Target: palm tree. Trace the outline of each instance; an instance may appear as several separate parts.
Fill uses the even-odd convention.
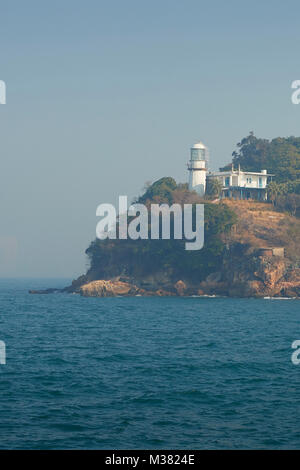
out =
[[[268,196],[268,200],[269,198],[273,204],[274,206],[276,201],[276,200],[280,194],[281,194],[282,190],[279,184],[273,181],[268,184],[267,192]]]
[[[219,197],[221,193],[222,189],[222,185],[221,181],[217,178],[208,178],[206,190],[206,194],[211,196],[215,196]]]

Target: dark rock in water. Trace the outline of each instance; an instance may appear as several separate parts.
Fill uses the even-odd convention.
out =
[[[49,289],[37,290],[29,290],[29,294],[50,294],[54,293],[61,292],[61,289],[55,288],[47,288]]]

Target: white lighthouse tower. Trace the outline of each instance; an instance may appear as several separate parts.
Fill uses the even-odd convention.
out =
[[[202,142],[198,142],[191,148],[191,152],[190,161],[188,162],[189,178],[189,190],[193,190],[197,192],[200,196],[204,196],[206,187],[206,177],[208,162],[209,154],[208,149]]]

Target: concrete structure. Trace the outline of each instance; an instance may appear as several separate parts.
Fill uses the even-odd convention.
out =
[[[198,142],[191,148],[190,159],[188,163],[189,177],[189,190],[195,190],[200,196],[204,196],[206,188],[206,175],[208,168],[208,160],[209,156],[207,147],[201,142]]]
[[[263,248],[259,248],[258,253],[259,251],[259,256],[264,257],[271,257],[275,256],[277,257],[284,258],[285,256],[285,251],[284,247],[265,247]]]
[[[195,190],[200,196],[204,196],[207,182],[210,178],[216,179],[220,182],[221,190],[220,198],[225,198],[227,197],[237,199],[252,199],[264,201],[267,199],[267,185],[274,175],[268,174],[266,169],[256,172],[252,172],[242,171],[240,167],[237,170],[232,167],[230,171],[208,172],[208,164],[209,154],[208,149],[201,141],[192,147],[190,159],[188,163],[189,177],[189,190]]]

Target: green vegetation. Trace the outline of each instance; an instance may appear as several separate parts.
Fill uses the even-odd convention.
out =
[[[268,173],[274,174],[274,181],[270,182],[268,186],[268,198],[278,209],[286,211],[294,215],[299,215],[300,209],[300,137],[277,138],[270,140],[255,137],[254,133],[250,132],[248,136],[242,139],[237,145],[237,151],[232,152],[232,163],[236,169],[240,164],[241,169],[247,171],[260,171],[267,168]],[[231,163],[220,169],[227,170],[231,168]]]
[[[141,278],[158,272],[167,273],[171,280],[183,277],[192,278],[196,276],[197,280],[203,279],[210,273],[217,270],[221,264],[225,247],[220,235],[228,232],[236,221],[236,217],[233,211],[225,205],[205,203],[205,244],[203,249],[198,251],[185,251],[185,240],[118,240],[94,240],[86,251],[90,261],[90,269],[88,275],[95,279],[105,279],[120,275]],[[146,189],[145,193],[136,201],[148,205],[154,203],[183,204],[188,203],[192,204],[203,202],[197,194],[187,190],[187,185],[177,184],[173,178],[161,178]]]
[[[87,274],[90,279],[107,279],[119,276],[127,276],[138,280],[160,274],[171,281],[181,279],[193,279],[200,281],[204,279],[211,273],[219,270],[223,262],[225,251],[224,239],[227,238],[238,243],[259,246],[267,240],[272,244],[285,246],[287,255],[291,259],[298,259],[299,233],[299,225],[297,219],[285,218],[281,220],[278,211],[270,214],[267,223],[262,209],[255,204],[256,219],[250,223],[251,207],[247,213],[247,218],[243,219],[244,205],[240,208],[238,202],[233,208],[227,203],[214,204],[208,201],[218,196],[220,192],[220,184],[215,178],[208,179],[206,200],[200,198],[196,192],[188,190],[187,184],[177,184],[173,178],[165,177],[147,185],[143,194],[134,201],[148,206],[153,203],[160,204],[205,204],[205,244],[203,249],[198,251],[185,250],[185,240],[160,240],[95,240],[86,251],[90,261],[90,268]],[[236,169],[239,164],[244,171],[259,171],[266,169],[274,175],[274,181],[268,185],[268,198],[278,210],[287,212],[293,215],[300,216],[300,138],[292,137],[269,140],[256,138],[252,132],[237,144],[237,149],[232,155],[232,162]],[[231,229],[239,221],[235,237]],[[230,164],[220,170],[232,168]],[[272,223],[277,226],[270,230]],[[278,222],[275,215],[277,212],[279,217]],[[152,230],[149,222],[148,231]],[[261,239],[256,235],[261,232]],[[226,232],[230,237],[225,237]]]
[[[285,211],[294,216],[300,216],[300,195],[298,194],[292,193],[288,193],[286,194],[280,195],[279,194],[275,200],[276,208],[277,208],[282,211]]]
[[[164,177],[155,182],[147,188],[146,192],[138,200],[139,203],[144,203],[148,200],[152,200],[159,199],[165,202],[168,201],[171,205],[172,199],[172,192],[176,189],[177,185],[175,180],[170,177]]]
[[[239,164],[243,170],[250,171],[260,171],[263,169],[267,169],[269,173],[274,174],[277,183],[294,182],[298,180],[298,186],[300,183],[300,138],[293,137],[283,138],[276,138],[271,141],[255,137],[253,132],[250,132],[249,136],[245,137],[237,145],[237,151],[232,152],[232,162],[236,168]],[[223,167],[227,169],[232,166],[230,165]]]
[[[218,197],[220,196],[222,189],[222,184],[219,179],[210,177],[210,178],[207,179],[206,190],[206,194],[207,196]]]

